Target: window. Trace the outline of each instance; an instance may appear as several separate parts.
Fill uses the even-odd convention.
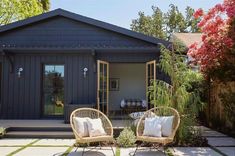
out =
[[[52,116],[63,115],[64,99],[64,65],[44,65],[43,80],[43,115],[46,116]]]
[[[2,89],[2,63],[0,61],[0,103],[1,103]]]

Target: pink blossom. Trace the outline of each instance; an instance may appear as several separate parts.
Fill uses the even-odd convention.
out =
[[[203,15],[203,10],[201,8],[196,11],[195,12],[193,16],[197,19]]]
[[[221,65],[229,56],[227,56],[227,51],[231,51],[234,45],[235,37],[235,26],[232,25],[232,22],[235,21],[235,0],[224,0],[223,4],[218,4],[212,8],[204,15],[202,9],[199,9],[195,12],[194,17],[197,18],[201,17],[202,18],[198,25],[201,29],[202,33],[202,42],[200,46],[196,43],[190,45],[188,53],[200,66],[201,70],[207,78],[207,72],[213,69],[220,67]],[[227,17],[223,17],[226,13]]]

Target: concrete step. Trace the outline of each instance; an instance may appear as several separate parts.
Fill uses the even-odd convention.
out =
[[[70,139],[74,138],[74,136],[72,132],[71,130],[71,132],[65,131],[66,132],[62,131],[10,131],[6,133],[5,137],[8,138],[48,138],[65,139]]]
[[[15,131],[61,131],[66,132],[64,131],[72,132],[72,128],[70,126],[68,127],[11,127],[7,128],[7,132],[10,131],[8,132]]]
[[[69,139],[74,138],[74,136],[71,127],[8,127],[6,131],[6,135],[3,137],[10,138],[47,138],[64,139]],[[114,128],[114,137],[118,137],[123,128]]]
[[[60,139],[59,138],[63,139],[68,138],[74,138],[74,136],[70,124],[44,124],[40,123],[42,124],[27,124],[29,125],[19,124],[14,126],[14,125],[11,126],[6,129],[6,133],[5,137],[10,138],[56,138]],[[114,135],[115,137],[119,136],[120,132],[123,128],[123,121],[117,120],[113,120],[115,121],[112,121],[116,127],[114,127]]]

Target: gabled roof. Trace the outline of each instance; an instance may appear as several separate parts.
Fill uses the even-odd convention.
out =
[[[196,42],[199,43],[201,42],[201,39],[202,33],[174,33],[172,34],[172,38],[171,40],[173,41],[178,40],[183,43],[186,47],[188,47],[194,43]]]
[[[16,28],[21,27],[50,18],[57,16],[61,16],[64,17],[88,24],[105,29],[111,31],[128,36],[134,38],[148,42],[154,44],[162,44],[166,46],[167,46],[171,43],[170,42],[160,39],[148,36],[141,33],[138,33],[121,27],[111,24],[94,19],[80,15],[61,9],[58,9],[45,13],[23,20],[18,21],[10,24],[5,25],[0,27],[0,33],[4,32],[9,31]]]

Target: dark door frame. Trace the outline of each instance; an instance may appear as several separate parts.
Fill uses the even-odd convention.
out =
[[[2,80],[3,82],[3,64],[1,60],[0,62],[0,108],[1,108],[2,102],[2,97],[3,89],[2,88],[3,84]],[[1,112],[0,111],[0,113],[1,113]],[[0,110],[1,110],[1,109],[0,109]]]
[[[65,63],[61,62],[43,62],[45,63],[41,63],[41,77],[40,81],[41,85],[39,86],[41,86],[40,93],[41,94],[40,97],[40,102],[41,104],[40,109],[41,107],[40,113],[41,111],[40,116],[40,118],[51,119],[63,119],[64,117],[64,112],[63,110],[63,115],[44,115],[44,77],[45,69],[45,65],[63,65],[64,67],[64,89],[65,87],[65,80],[66,74],[65,76],[66,71],[65,73],[66,68],[65,67]],[[65,94],[64,92],[64,96],[65,98]],[[64,91],[65,93],[65,88]]]

